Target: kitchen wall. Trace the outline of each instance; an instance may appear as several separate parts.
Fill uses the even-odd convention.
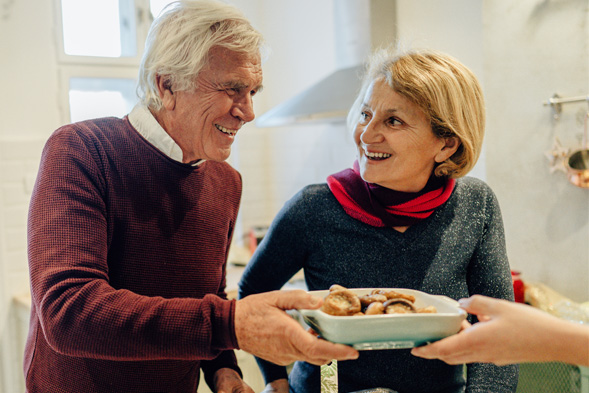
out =
[[[283,203],[304,185],[324,180],[327,175],[350,163],[349,157],[353,157],[351,142],[343,125],[334,127],[329,125],[310,127],[304,126],[273,128],[258,128],[252,123],[241,134],[232,158],[243,175],[244,187],[241,213],[242,221],[242,233],[236,232],[237,241],[244,237],[251,226],[268,225]],[[336,69],[335,46],[334,6],[332,1],[315,1],[311,0],[295,1],[261,1],[259,9],[249,14],[246,8],[247,0],[233,2],[240,6],[265,37],[272,51],[264,64],[264,90],[256,99],[256,113],[259,115],[331,73]]]
[[[577,149],[581,147],[582,123],[583,115],[589,108],[589,102],[574,103],[563,105],[560,120],[554,120],[551,109],[541,104],[556,93],[564,97],[589,96],[589,0],[526,0],[522,1],[483,1],[484,49],[484,71],[488,104],[487,175],[500,200],[505,222],[509,256],[513,266],[522,271],[524,279],[543,282],[576,301],[589,301],[589,189],[580,189],[569,184],[563,172],[550,172],[546,153],[552,150],[556,136],[566,148]]]
[[[0,0],[0,83],[2,90],[0,97],[0,393],[21,393],[19,381],[22,374],[22,346],[23,332],[17,333],[17,313],[13,297],[28,292],[28,272],[26,254],[26,220],[29,198],[36,174],[42,146],[49,133],[59,125],[59,109],[57,103],[57,77],[53,36],[53,11],[50,1],[20,1]]]
[[[554,121],[550,108],[541,103],[555,93],[565,96],[589,95],[589,0],[446,0],[397,0],[397,15],[391,18],[392,26],[403,40],[417,46],[427,46],[446,51],[464,61],[481,78],[487,99],[488,127],[484,155],[475,175],[485,179],[497,193],[504,215],[509,255],[513,267],[522,271],[524,279],[543,282],[576,301],[589,301],[589,191],[571,186],[562,172],[551,173],[546,153],[551,149],[554,137],[559,137],[565,147],[578,148],[582,131],[580,119],[587,107],[586,103],[564,105],[560,120]],[[51,132],[61,124],[53,30],[53,10],[50,1],[0,0],[0,84],[3,88],[0,107],[0,393],[20,392],[22,348],[16,338],[16,312],[12,297],[28,291],[26,252],[26,212],[42,145]],[[350,164],[355,153],[347,132],[341,125],[303,126],[263,129],[250,124],[239,135],[231,160],[244,176],[240,239],[252,225],[268,224],[286,200],[305,184],[324,181],[326,176]],[[324,77],[335,68],[333,0],[233,0],[267,37],[273,51],[264,66],[266,89],[256,100],[256,112],[260,114]]]

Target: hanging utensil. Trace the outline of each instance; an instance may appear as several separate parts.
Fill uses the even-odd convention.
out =
[[[578,187],[585,188],[589,188],[589,133],[588,129],[589,115],[589,110],[584,117],[584,131],[582,143],[582,148],[571,153],[567,161],[567,177],[571,183]]]

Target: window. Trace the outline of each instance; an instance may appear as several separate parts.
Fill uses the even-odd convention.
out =
[[[137,39],[133,4],[133,0],[103,0],[99,3],[85,0],[61,0],[62,27],[64,51],[65,55],[84,56],[113,57],[135,57],[137,53]]]
[[[70,118],[72,122],[93,118],[109,116],[114,116],[121,117],[130,112],[136,102],[135,91],[135,80],[131,79],[117,78],[104,78],[74,77],[69,79],[69,98]]]
[[[66,123],[104,116],[122,116],[129,112],[138,100],[135,93],[136,85],[136,77],[146,35],[152,20],[173,0],[55,0],[58,25],[56,31],[58,44],[57,48],[60,73],[63,105],[63,122]]]

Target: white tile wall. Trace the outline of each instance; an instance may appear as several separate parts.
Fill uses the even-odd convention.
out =
[[[45,141],[45,137],[9,137],[0,135],[0,289],[0,363],[2,367],[0,388],[7,393],[25,391],[22,382],[22,337],[27,333],[17,330],[17,313],[13,299],[14,295],[28,293],[28,269],[26,253],[26,220],[29,201],[37,170],[42,148]]]
[[[309,184],[325,182],[326,177],[351,165],[355,156],[355,150],[350,133],[343,124],[329,125],[307,125],[283,127],[249,133],[241,135],[238,143],[239,153],[238,167],[244,179],[244,191],[241,214],[244,231],[253,226],[268,224],[288,199],[305,186]]]

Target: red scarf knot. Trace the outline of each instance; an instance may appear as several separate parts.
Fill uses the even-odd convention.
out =
[[[455,186],[455,179],[441,178],[432,175],[423,189],[418,192],[402,192],[393,190],[374,184],[365,182],[360,176],[358,164],[355,160],[354,166],[332,175],[327,178],[327,183],[331,191],[348,215],[369,225],[379,227],[410,226],[430,216],[434,211],[448,200]]]

